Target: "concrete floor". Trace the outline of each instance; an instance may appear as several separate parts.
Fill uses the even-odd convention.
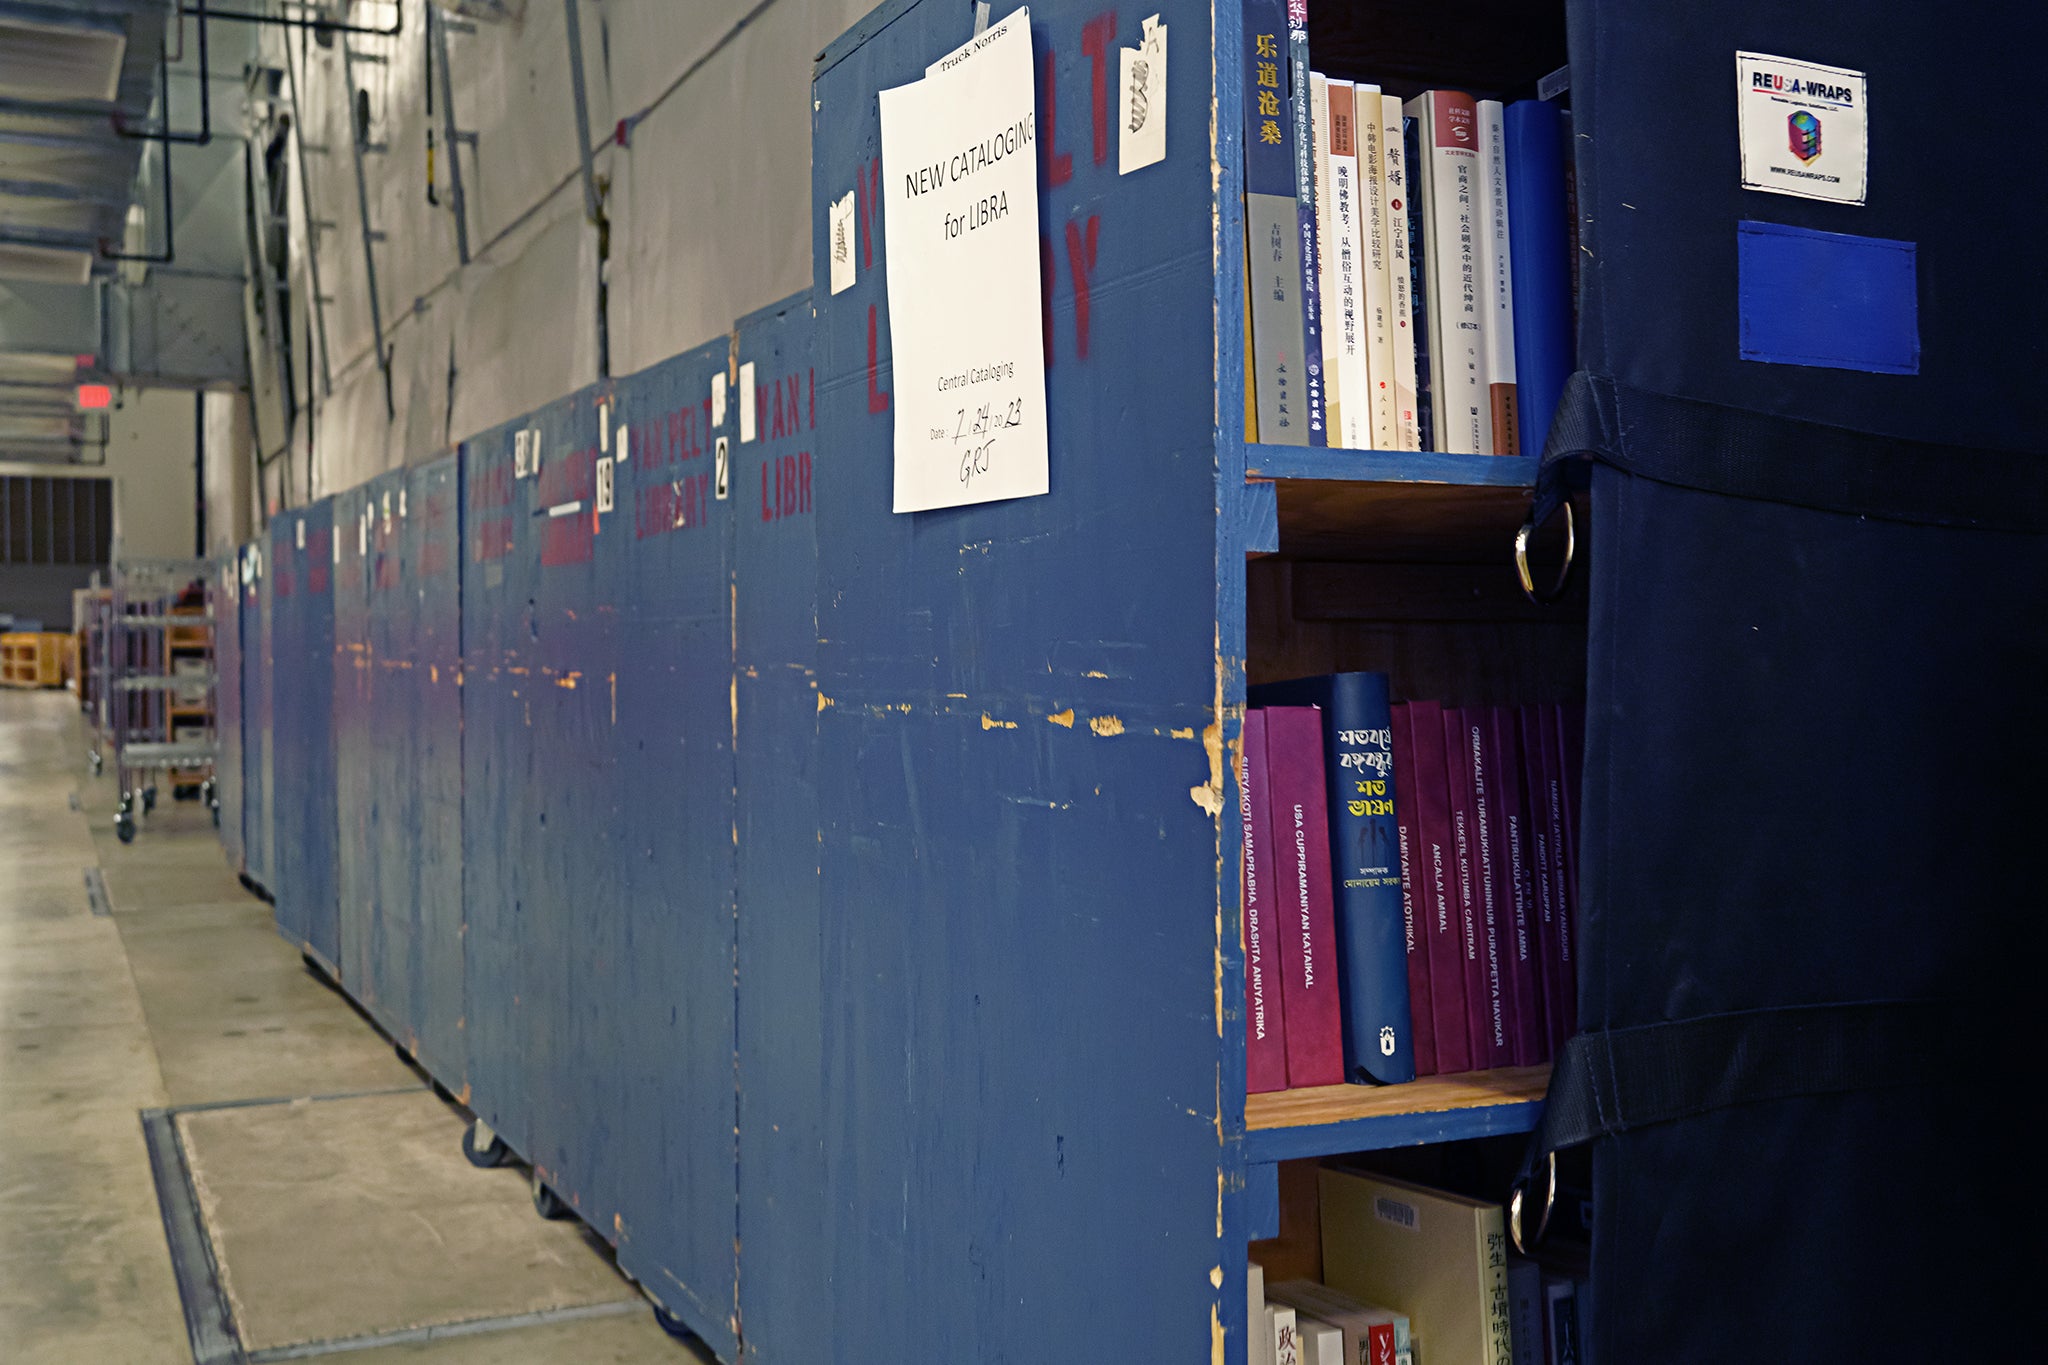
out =
[[[0,1357],[14,1365],[186,1365],[194,1358],[140,1122],[142,1110],[175,1110],[235,1326],[247,1350],[342,1351],[353,1365],[522,1365],[564,1361],[636,1365],[697,1359],[662,1333],[595,1240],[574,1222],[544,1223],[532,1213],[521,1173],[470,1169],[458,1151],[463,1122],[341,996],[310,975],[272,927],[269,908],[239,887],[199,806],[164,799],[132,846],[112,835],[113,779],[89,776],[86,736],[69,693],[0,691]],[[599,1315],[365,1348],[363,1338],[566,1311]],[[84,872],[100,868],[112,914],[92,914]]]

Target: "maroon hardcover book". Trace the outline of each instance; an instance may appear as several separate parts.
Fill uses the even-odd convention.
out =
[[[1242,880],[1246,1010],[1246,1075],[1249,1094],[1287,1089],[1284,1007],[1274,951],[1274,891],[1265,713],[1254,709],[1246,714],[1240,804],[1243,833]]]
[[[1274,848],[1277,964],[1281,972],[1288,1082],[1291,1087],[1341,1084],[1345,1079],[1334,913],[1322,715],[1318,707],[1273,707],[1265,709],[1272,838]]]
[[[1580,902],[1578,838],[1583,780],[1584,712],[1582,704],[1566,703],[1554,707],[1559,737],[1559,766],[1561,773],[1561,805],[1564,830],[1563,859],[1567,897],[1563,925],[1564,965],[1569,981],[1576,982],[1575,953],[1580,923]],[[1567,1036],[1576,1032],[1577,1002],[1575,986],[1566,998],[1565,1025]]]
[[[1524,790],[1524,765],[1515,712],[1510,706],[1488,709],[1493,742],[1495,803],[1498,810],[1498,856],[1506,875],[1508,924],[1509,965],[1515,993],[1515,1032],[1517,1065],[1532,1065],[1547,1059],[1549,1054],[1527,814]]]
[[[1525,803],[1527,813],[1537,940],[1537,959],[1544,1001],[1544,1033],[1547,1053],[1554,1056],[1564,1039],[1562,1000],[1566,980],[1561,973],[1556,918],[1564,894],[1557,836],[1550,819],[1551,774],[1555,771],[1554,745],[1542,707],[1527,703],[1518,708],[1517,718],[1522,748]]]
[[[1390,707],[1393,774],[1402,892],[1402,914],[1410,998],[1411,1036],[1416,1075],[1437,1074],[1426,924],[1425,897],[1418,882],[1420,837],[1417,827],[1412,724],[1408,702]]]
[[[1447,707],[1443,711],[1449,834],[1451,905],[1459,926],[1460,968],[1463,980],[1466,1023],[1471,1069],[1484,1069],[1494,1065],[1490,1033],[1490,990],[1484,967],[1484,937],[1482,895],[1479,885],[1478,842],[1464,713],[1461,708]]]
[[[1486,991],[1484,1067],[1517,1066],[1521,1049],[1515,1032],[1519,1007],[1511,965],[1512,951],[1511,917],[1500,828],[1499,787],[1489,708],[1463,708],[1465,754],[1471,789],[1477,918],[1480,935],[1480,960]]]
[[[1452,1074],[1472,1070],[1465,1000],[1461,910],[1455,884],[1457,868],[1449,804],[1442,707],[1435,701],[1414,701],[1409,709],[1413,762],[1417,836],[1419,911],[1428,962],[1431,1016],[1437,1074]],[[1403,786],[1397,781],[1396,798],[1399,803]]]

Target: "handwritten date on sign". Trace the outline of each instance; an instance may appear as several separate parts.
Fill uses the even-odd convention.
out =
[[[1024,398],[1016,397],[1005,401],[985,402],[971,409],[966,407],[958,409],[954,428],[935,427],[929,428],[929,441],[942,443],[960,451],[959,481],[968,486],[977,476],[988,473],[992,469],[997,433],[1022,425],[1024,418]]]

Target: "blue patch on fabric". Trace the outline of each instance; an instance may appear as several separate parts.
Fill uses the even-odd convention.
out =
[[[1917,314],[1917,244],[1744,220],[1738,226],[1740,356],[1743,360],[1891,374],[1918,374],[1920,355]]]

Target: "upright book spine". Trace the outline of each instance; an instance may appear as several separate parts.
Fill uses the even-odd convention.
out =
[[[1465,1000],[1462,909],[1457,887],[1457,853],[1452,826],[1444,739],[1445,727],[1443,708],[1435,701],[1414,701],[1409,706],[1417,834],[1418,880],[1430,990],[1429,1007],[1437,1074],[1455,1074],[1473,1069]],[[1397,773],[1397,795],[1402,781]]]
[[[1482,234],[1485,294],[1490,307],[1484,332],[1493,454],[1504,455],[1519,454],[1519,416],[1514,338],[1514,291],[1503,104],[1493,99],[1476,102],[1481,129],[1483,184],[1486,214]]]
[[[1321,366],[1326,424],[1330,445],[1341,444],[1344,395],[1338,366],[1341,323],[1337,279],[1332,152],[1333,133],[1329,97],[1330,82],[1323,73],[1311,72],[1309,91],[1311,114],[1313,200],[1317,247],[1317,288],[1321,330]]]
[[[1512,964],[1512,946],[1499,805],[1500,787],[1488,708],[1472,707],[1464,709],[1464,734],[1473,794],[1474,826],[1478,851],[1478,872],[1475,879],[1479,893],[1483,967],[1488,990],[1487,1019],[1490,1066],[1518,1065],[1523,1050],[1515,1033],[1520,1010]]]
[[[1416,1074],[1420,1076],[1437,1074],[1434,1024],[1431,1001],[1425,901],[1421,880],[1420,833],[1417,823],[1414,741],[1410,703],[1399,703],[1391,708],[1394,765],[1393,773],[1402,883],[1402,915]]]
[[[1487,386],[1485,336],[1488,308],[1482,271],[1485,198],[1476,107],[1470,95],[1437,89],[1409,103],[1423,118],[1423,150],[1430,163],[1426,248],[1431,271],[1432,365],[1436,433],[1441,448],[1448,453],[1487,454],[1492,452],[1490,401]]]
[[[1499,860],[1505,876],[1509,937],[1509,964],[1515,988],[1515,1052],[1517,1065],[1532,1065],[1549,1057],[1531,861],[1528,812],[1524,797],[1524,764],[1514,708],[1496,707],[1488,709],[1495,763],[1495,804],[1499,814]]]
[[[1567,1036],[1577,1031],[1576,950],[1582,902],[1580,896],[1578,838],[1580,830],[1585,728],[1583,705],[1568,703],[1556,707],[1559,736],[1559,761],[1564,832],[1564,858],[1567,910],[1562,922],[1563,967],[1568,981],[1564,1012]]]
[[[1439,450],[1434,420],[1434,388],[1431,349],[1432,319],[1429,304],[1429,263],[1427,243],[1429,160],[1422,152],[1421,119],[1410,112],[1403,117],[1404,157],[1410,186],[1408,247],[1412,320],[1411,335],[1414,357],[1416,451]]]
[[[1459,922],[1461,971],[1463,976],[1466,1026],[1472,1068],[1483,1069],[1494,1065],[1491,1020],[1491,992],[1484,962],[1485,946],[1476,818],[1463,709],[1446,707],[1442,715],[1452,847],[1455,857],[1452,889]]]
[[[1540,707],[1527,703],[1517,708],[1516,720],[1523,759],[1524,805],[1527,823],[1536,936],[1536,957],[1544,1007],[1543,1032],[1546,1054],[1554,1056],[1563,1041],[1560,976],[1557,956],[1555,859],[1558,854],[1547,815],[1550,761]]]
[[[1243,921],[1246,1003],[1246,1062],[1248,1094],[1276,1091],[1287,1088],[1284,1012],[1280,982],[1275,971],[1273,908],[1275,890],[1270,842],[1270,794],[1264,712],[1248,711],[1244,725],[1243,777],[1240,789],[1240,812],[1243,828]]]
[[[1540,455],[1565,383],[1573,367],[1572,312],[1562,113],[1553,102],[1525,99],[1508,106],[1505,116],[1507,179],[1514,286],[1514,347],[1519,415],[1519,453],[1531,457]]]
[[[1397,449],[1398,428],[1395,416],[1394,344],[1391,273],[1392,259],[1387,240],[1388,222],[1384,168],[1386,131],[1378,86],[1357,86],[1359,115],[1357,120],[1361,167],[1364,280],[1366,288],[1366,335],[1371,396],[1370,437],[1373,449]]]
[[[1415,318],[1410,241],[1410,216],[1406,124],[1400,100],[1393,95],[1381,95],[1383,127],[1383,182],[1386,190],[1388,214],[1389,279],[1392,301],[1395,407],[1397,450],[1420,451],[1417,424],[1417,390]]]
[[[1288,1081],[1295,1087],[1340,1084],[1345,1078],[1342,1022],[1324,756],[1323,716],[1315,706],[1281,706],[1266,709],[1269,786],[1273,797],[1273,843],[1282,851],[1277,861],[1288,892],[1275,900],[1286,906],[1286,923],[1277,930],[1279,967],[1282,972]]]
[[[1304,446],[1310,441],[1302,303],[1302,259],[1292,151],[1293,123],[1286,106],[1288,33],[1282,0],[1245,0],[1245,190],[1249,327],[1247,363],[1258,438],[1268,444]]]
[[[1369,376],[1364,332],[1362,264],[1360,253],[1360,227],[1359,158],[1356,139],[1356,95],[1350,82],[1330,81],[1328,110],[1331,135],[1331,180],[1335,200],[1333,207],[1334,236],[1329,245],[1337,267],[1337,288],[1326,319],[1339,341],[1334,386],[1343,393],[1341,418],[1333,419],[1332,428],[1346,448],[1366,448],[1369,443]]]
[[[1316,230],[1313,121],[1307,25],[1307,0],[1287,0],[1290,83],[1290,113],[1294,127],[1293,157],[1302,286],[1301,290],[1308,432],[1310,446],[1326,446],[1328,439],[1321,338],[1322,310],[1319,287],[1319,250]]]

